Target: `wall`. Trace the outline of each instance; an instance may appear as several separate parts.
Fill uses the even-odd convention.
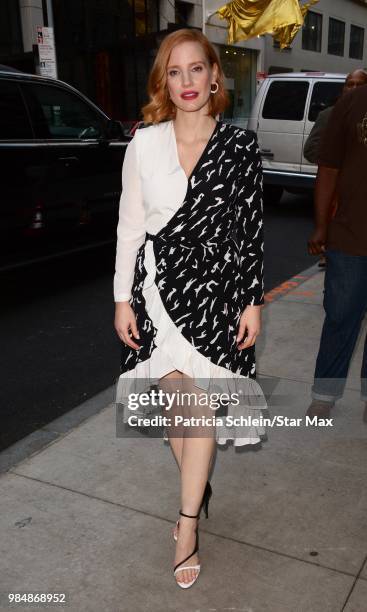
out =
[[[367,5],[353,0],[321,0],[310,9],[323,15],[322,42],[321,53],[302,49],[302,31],[300,30],[293,43],[290,51],[274,49],[272,37],[267,35],[265,39],[265,70],[275,66],[287,68],[297,71],[310,70],[347,73],[356,69],[367,66]],[[344,57],[328,54],[328,40],[329,16],[344,21],[346,25],[345,34]],[[351,24],[365,28],[364,49],[364,55],[363,60],[349,59],[349,51],[350,29]]]

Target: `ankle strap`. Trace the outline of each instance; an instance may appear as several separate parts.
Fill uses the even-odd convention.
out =
[[[199,514],[195,515],[189,515],[182,512],[180,508],[179,513],[180,515],[190,518],[199,518],[200,516],[200,511]]]

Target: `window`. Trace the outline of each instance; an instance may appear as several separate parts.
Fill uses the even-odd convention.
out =
[[[349,57],[355,59],[363,59],[364,37],[364,28],[352,25],[351,24],[350,37]]]
[[[329,54],[340,56],[344,56],[345,25],[345,23],[339,20],[330,17],[329,22],[328,50]]]
[[[185,26],[190,25],[193,12],[194,5],[180,0],[175,0],[175,23],[180,25],[184,27]]]
[[[32,139],[33,135],[28,115],[17,83],[1,79],[0,82],[0,140]]]
[[[95,139],[103,136],[103,119],[98,114],[76,95],[57,87],[42,84],[24,83],[23,87],[32,116],[32,121],[38,138],[65,139]]]
[[[219,45],[220,59],[224,73],[229,85],[228,92],[230,99],[230,103],[224,112],[224,119],[232,120],[239,123],[246,122],[250,115],[252,106],[256,95],[256,51],[227,45]]]
[[[122,0],[111,2],[111,0],[108,2],[102,0],[101,4],[104,8],[102,14],[103,19],[106,23],[106,27],[108,27],[108,22],[112,8],[112,6],[120,6],[121,23],[125,22],[125,31],[128,36],[132,34],[126,28],[126,14],[130,10],[130,6],[134,7],[135,19],[135,35],[137,36],[146,35],[150,33],[155,32],[160,29],[158,23],[158,18],[159,12],[157,4],[157,0],[136,0],[130,1]],[[87,0],[83,0],[86,5],[91,5],[91,9],[92,13],[91,17],[92,21],[99,18],[99,16],[93,16],[93,2]],[[106,38],[105,44],[107,44],[107,40]],[[79,4],[74,2],[73,2],[73,4]]]
[[[316,121],[318,114],[327,108],[334,105],[341,94],[344,84],[343,82],[319,82],[314,85],[313,89],[308,118],[309,121]]]
[[[322,15],[312,11],[309,11],[306,16],[302,30],[302,47],[304,50],[308,50],[317,52],[321,52],[322,38]]]
[[[308,81],[288,81],[284,80],[271,83],[267,95],[264,105],[262,115],[264,119],[276,119],[294,121],[301,121],[304,116],[305,104],[309,86]]]

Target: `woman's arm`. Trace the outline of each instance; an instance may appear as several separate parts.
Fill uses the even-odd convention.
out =
[[[263,256],[264,247],[263,224],[263,188],[262,165],[256,134],[252,132],[247,132],[241,152],[242,163],[239,178],[236,208],[237,233],[240,253],[241,283],[241,294],[243,298],[243,307],[250,305],[262,305],[264,301]]]
[[[137,350],[141,347],[132,338],[140,338],[136,320],[135,314],[129,303],[134,276],[137,253],[145,238],[145,212],[143,201],[141,183],[139,174],[138,137],[138,129],[127,147],[122,168],[122,190],[119,207],[119,219],[117,229],[117,240],[114,285],[115,315],[114,326],[119,337],[126,345]]]
[[[126,150],[122,168],[122,191],[119,206],[119,219],[117,229],[117,240],[114,281],[114,302],[120,302],[130,301],[131,293],[138,248],[143,244],[145,237],[145,211],[143,201],[138,159],[138,146],[139,130],[136,130],[133,138],[129,143]]]
[[[239,324],[237,336],[237,348],[241,350],[254,345],[261,328],[261,308],[264,303],[263,256],[264,247],[263,228],[263,188],[262,165],[256,134],[252,132],[247,132],[243,148],[241,150],[241,169],[239,177],[239,185],[236,204],[236,216],[237,234],[239,246],[241,275],[241,293],[243,309]]]

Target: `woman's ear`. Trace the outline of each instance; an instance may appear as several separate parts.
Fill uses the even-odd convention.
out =
[[[218,66],[215,62],[212,67],[212,76],[213,76],[216,81],[218,77]]]

